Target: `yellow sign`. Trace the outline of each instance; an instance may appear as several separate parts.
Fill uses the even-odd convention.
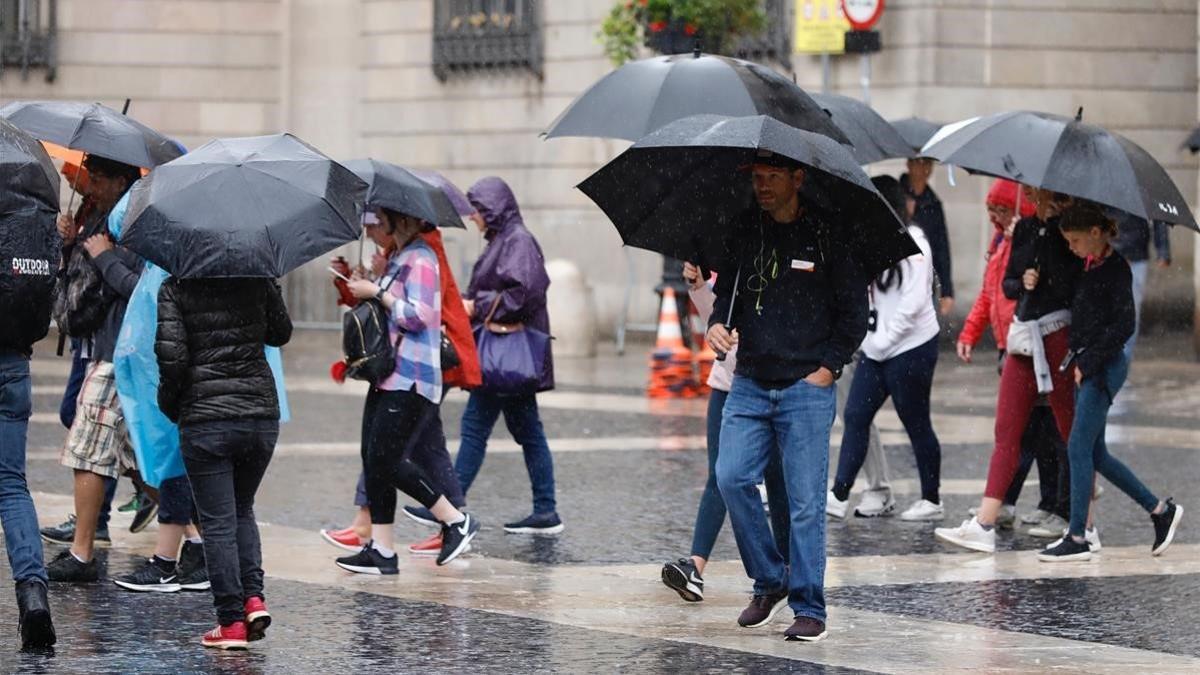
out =
[[[845,33],[850,30],[850,25],[843,13],[841,0],[796,0],[795,9],[794,53],[822,54],[844,54]]]

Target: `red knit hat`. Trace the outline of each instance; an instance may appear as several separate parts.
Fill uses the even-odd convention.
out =
[[[1003,206],[1016,210],[1020,187],[1017,183],[1003,179],[996,179],[986,197],[985,204]],[[1020,217],[1027,217],[1035,214],[1035,204],[1022,196],[1021,200]]]

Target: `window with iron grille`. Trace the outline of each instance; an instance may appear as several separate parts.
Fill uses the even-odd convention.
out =
[[[764,0],[763,7],[766,18],[766,25],[761,34],[743,38],[734,53],[740,58],[759,62],[774,61],[791,70],[792,66],[791,57],[791,38],[792,18],[789,0]]]
[[[40,68],[45,69],[45,79],[52,82],[56,74],[56,48],[57,0],[0,0],[0,71],[8,67],[19,67],[23,79],[27,78],[31,69]]]
[[[543,51],[539,0],[434,0],[433,71],[442,82],[453,74],[505,69],[526,69],[541,79]]]

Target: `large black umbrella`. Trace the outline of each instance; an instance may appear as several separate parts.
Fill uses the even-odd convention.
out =
[[[16,101],[0,108],[0,115],[36,138],[138,167],[151,168],[170,161],[183,154],[181,148],[170,139],[130,117],[98,103],[62,101]]]
[[[937,134],[922,151],[923,155],[978,173],[999,177],[1107,205],[1147,220],[1160,220],[1200,231],[1187,203],[1163,167],[1141,147],[1123,136],[1081,121],[1081,113],[1074,118],[1039,112],[1019,111],[1002,113],[949,125]]]
[[[178,159],[161,166],[133,186],[120,242],[178,277],[277,277],[356,238],[361,230],[360,215],[367,187],[354,173],[289,133],[266,136],[215,140]]]
[[[444,191],[427,180],[400,166],[373,159],[361,159],[344,162],[344,166],[352,171],[368,185],[365,203],[368,208],[381,207],[419,219],[439,227],[456,228],[466,228],[457,210]]]
[[[912,156],[913,150],[893,126],[868,105],[856,99],[838,94],[814,94],[812,98],[823,108],[828,111],[834,123],[850,141],[853,155],[861,166],[883,160]]]
[[[911,148],[913,156],[920,156],[920,151],[925,145],[938,131],[944,125],[917,117],[909,117],[903,119],[893,120],[889,122]]]
[[[794,127],[820,133],[844,143],[850,142],[808,94],[790,80],[770,69],[751,62],[696,52],[692,54],[663,56],[631,62],[606,75],[577,98],[543,133],[548,138],[571,136],[618,138],[634,141],[675,120],[697,114],[736,116],[767,115]]]
[[[871,275],[919,251],[904,227],[846,147],[824,136],[799,130],[765,116],[736,118],[702,115],[676,121],[642,139],[581,183],[578,187],[606,213],[627,244],[718,269],[727,257],[727,237],[739,222],[758,213],[747,168],[763,150],[793,159],[807,168],[804,205],[822,211],[831,225],[850,239],[860,263]]]
[[[55,214],[59,211],[59,177],[54,165],[45,149],[39,142],[23,131],[5,120],[0,119],[0,218],[6,221],[16,215],[44,211]]]

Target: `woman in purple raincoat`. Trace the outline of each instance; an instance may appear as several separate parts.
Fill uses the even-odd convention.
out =
[[[477,212],[472,218],[489,242],[474,267],[464,301],[474,327],[486,323],[519,324],[549,334],[546,294],[549,283],[540,246],[524,224],[515,197],[507,184],[498,177],[487,177],[474,184],[467,195]],[[499,416],[503,413],[506,425],[515,440],[522,446],[533,492],[533,513],[522,520],[505,524],[505,531],[512,533],[555,534],[563,530],[556,508],[553,462],[540,418],[535,393],[499,394],[486,391],[488,384],[485,371],[483,389],[471,392],[461,425],[461,443],[455,466],[464,494],[469,490],[483,462],[488,439]],[[548,356],[539,391],[553,389],[553,361]]]

